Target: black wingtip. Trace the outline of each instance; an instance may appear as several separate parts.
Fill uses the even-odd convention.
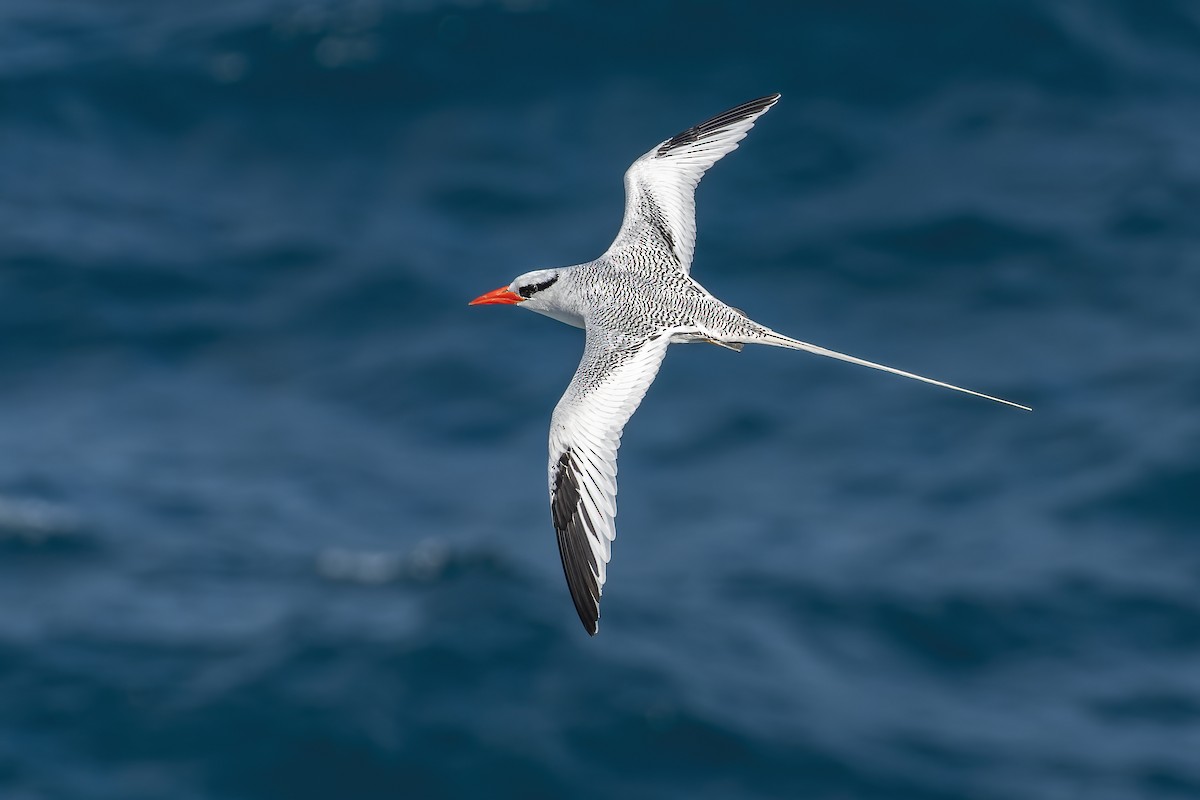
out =
[[[657,150],[657,155],[664,155],[677,147],[694,142],[707,134],[726,126],[760,113],[774,105],[781,97],[781,93],[773,93],[739,105],[700,123],[680,133],[663,143]]]
[[[551,499],[551,513],[557,537],[562,565],[572,600],[582,625],[593,637],[598,629],[600,588],[596,577],[597,565],[581,523],[579,512],[579,486],[576,466],[569,448],[560,457],[556,466],[554,487]]]

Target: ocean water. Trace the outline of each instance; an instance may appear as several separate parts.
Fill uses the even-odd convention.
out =
[[[1200,799],[1200,9],[1188,0],[735,3],[542,1],[5,0],[0,7],[0,791],[4,799],[644,798]],[[624,437],[617,539],[597,638],[580,629],[562,578],[545,495],[545,428],[581,352],[581,332],[511,308],[467,308],[467,301],[529,269],[586,261],[603,251],[621,219],[621,171],[655,143],[729,106],[777,90],[784,98],[699,187],[696,276],[714,293],[783,333],[1033,405],[1033,415],[802,353],[676,346]]]

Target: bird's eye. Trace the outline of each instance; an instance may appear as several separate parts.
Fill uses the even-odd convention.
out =
[[[528,299],[533,295],[547,288],[552,285],[557,281],[558,277],[554,276],[547,280],[539,283],[522,286],[518,288],[518,292],[523,299]]]

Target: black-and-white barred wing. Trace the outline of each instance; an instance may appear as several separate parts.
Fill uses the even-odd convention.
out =
[[[735,148],[753,126],[757,118],[777,102],[781,95],[773,94],[738,106],[684,131],[661,144],[635,161],[625,174],[626,205],[622,226],[608,253],[613,253],[632,245],[644,250],[649,240],[657,239],[655,249],[661,249],[685,273],[689,272],[694,252],[696,233],[694,192],[706,169]]]
[[[635,343],[616,343],[604,332],[589,327],[583,357],[571,383],[553,412],[549,440],[549,485],[551,510],[565,576],[576,609],[587,632],[594,635],[598,629],[599,603],[615,533],[617,454],[624,426],[642,400],[659,369],[670,338],[666,335]]]

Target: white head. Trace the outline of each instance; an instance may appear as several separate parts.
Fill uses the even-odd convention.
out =
[[[566,281],[559,282],[565,271],[557,268],[532,271],[519,276],[510,284],[487,293],[471,301],[468,305],[501,304],[520,305],[528,309],[578,327],[584,327],[583,317],[576,312],[570,294],[566,289]]]

